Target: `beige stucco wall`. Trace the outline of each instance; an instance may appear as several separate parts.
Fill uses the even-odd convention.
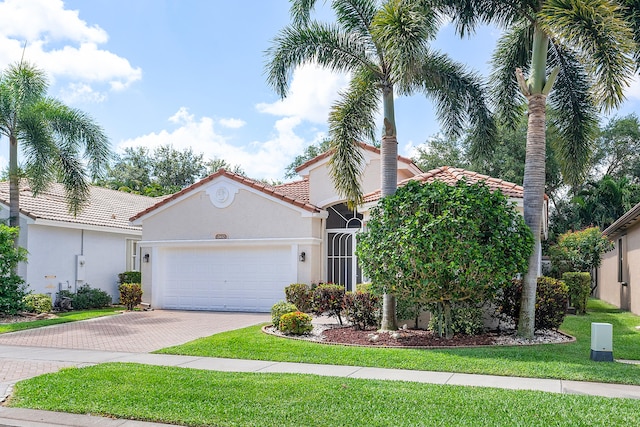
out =
[[[222,208],[214,206],[209,196],[203,189],[187,198],[164,209],[144,220],[143,241],[174,240],[193,240],[214,239],[217,234],[225,234],[228,239],[239,239],[321,237],[319,218],[313,218],[309,212],[275,201],[269,200],[264,196],[252,193],[251,191],[240,188],[229,206]]]
[[[596,292],[597,297],[621,308],[640,315],[640,225],[627,230],[626,235],[615,235],[610,237],[616,247],[604,255],[598,274],[599,283]],[[622,243],[623,260],[622,265],[622,280],[628,285],[624,286],[618,281],[618,245]]]

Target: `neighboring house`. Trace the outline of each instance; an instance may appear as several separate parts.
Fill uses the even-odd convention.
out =
[[[598,270],[598,285],[596,289],[596,297],[612,304],[622,309],[640,315],[640,204],[638,204],[618,219],[613,224],[603,231],[603,235],[614,243],[614,249],[603,255],[601,266]]]
[[[28,262],[19,264],[19,273],[25,280],[31,292],[49,294],[53,300],[60,289],[75,291],[79,286],[86,285],[106,291],[117,301],[119,297],[117,286],[118,273],[139,268],[137,244],[141,238],[141,227],[130,224],[129,218],[136,213],[156,203],[158,199],[116,191],[100,187],[91,187],[88,205],[76,216],[70,215],[62,184],[52,184],[49,189],[34,196],[25,181],[20,190],[20,245],[28,250]],[[7,219],[9,215],[9,187],[7,182],[0,182],[0,218]]]
[[[379,199],[380,165],[380,151],[374,147],[361,144],[364,160],[362,183],[366,202],[357,213],[349,210],[333,186],[328,167],[330,155],[326,152],[295,169],[303,179],[274,187],[222,170],[144,210],[131,218],[132,224],[142,227],[142,256],[143,300],[157,308],[267,312],[276,301],[285,299],[284,288],[291,283],[309,283],[331,282],[345,285],[350,290],[362,279],[355,255],[355,233],[367,222],[369,209]],[[504,192],[522,207],[522,187],[464,170],[444,167],[424,173],[409,159],[398,156],[398,181],[402,184],[407,179],[456,181],[463,178],[470,182],[485,180],[490,187]]]

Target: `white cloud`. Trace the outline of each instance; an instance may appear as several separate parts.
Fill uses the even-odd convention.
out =
[[[265,141],[254,141],[244,145],[233,144],[228,138],[217,131],[214,126],[214,119],[207,117],[197,118],[182,106],[175,114],[168,119],[176,128],[168,130],[163,130],[120,142],[118,146],[119,151],[129,147],[144,146],[152,150],[162,145],[172,144],[174,148],[181,150],[190,148],[196,153],[204,153],[205,159],[221,158],[233,165],[239,165],[253,178],[281,179],[284,174],[284,169],[293,159],[297,155],[301,153],[307,144],[317,142],[321,137],[320,132],[315,136],[313,141],[307,141],[295,133],[295,128],[301,123],[302,119],[297,117],[288,117],[277,120],[274,126],[274,133]]]
[[[231,118],[225,119],[224,118],[219,120],[219,124],[224,127],[234,129],[243,128],[246,124],[246,122],[240,119]]]
[[[70,83],[64,88],[60,90],[60,97],[66,104],[75,104],[81,102],[85,102],[98,103],[104,101],[106,98],[106,93],[94,90],[90,85],[83,83]]]
[[[636,74],[633,78],[631,82],[629,87],[624,91],[626,97],[631,100],[640,100],[640,77]]]
[[[326,123],[331,105],[338,97],[338,92],[346,87],[348,80],[347,76],[323,69],[316,66],[307,65],[298,68],[294,71],[288,95],[285,99],[270,103],[261,103],[256,106],[259,112],[279,116],[296,117],[316,123]]]
[[[108,33],[96,25],[91,25],[80,18],[78,10],[66,10],[62,0],[6,0],[0,4],[0,67],[16,62],[24,55],[25,59],[36,64],[47,72],[55,83],[61,83],[61,96],[76,100],[73,88],[68,86],[70,81],[77,85],[85,85],[84,91],[89,90],[93,95],[89,98],[94,102],[103,100],[107,90],[123,90],[142,77],[142,70],[131,65],[128,60],[98,46],[108,41]],[[104,85],[102,94],[94,86]],[[24,51],[24,44],[25,39],[29,43]]]

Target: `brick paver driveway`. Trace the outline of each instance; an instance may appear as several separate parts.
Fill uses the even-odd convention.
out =
[[[114,351],[144,353],[187,342],[202,337],[229,330],[236,329],[271,320],[269,314],[206,312],[156,310],[154,311],[130,312],[84,321],[74,322],[0,335],[0,345],[9,345]]]
[[[75,322],[0,335],[0,345],[107,351],[138,353],[146,353],[166,347],[181,344],[202,337],[225,331],[270,321],[269,314],[173,311],[162,310],[142,312],[131,312],[84,321]],[[49,372],[54,372],[63,367],[78,365],[70,362],[0,358],[0,402],[2,397],[2,389],[7,383]]]

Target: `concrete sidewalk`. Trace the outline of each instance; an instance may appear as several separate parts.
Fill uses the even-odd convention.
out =
[[[640,386],[635,386],[546,379],[495,376],[440,372],[374,368],[337,365],[324,365],[186,356],[90,350],[64,349],[0,345],[0,363],[3,365],[11,363],[17,366],[21,364],[44,364],[51,367],[52,372],[63,366],[88,366],[109,362],[125,362],[221,371],[265,373],[296,373],[353,378],[408,381],[433,384],[470,386],[525,390],[535,390],[556,393],[581,394],[607,397],[640,399]],[[160,425],[155,424],[80,415],[62,414],[13,408],[0,407],[0,425],[38,427],[46,425],[124,427]],[[0,383],[0,399],[11,393],[13,382]]]

